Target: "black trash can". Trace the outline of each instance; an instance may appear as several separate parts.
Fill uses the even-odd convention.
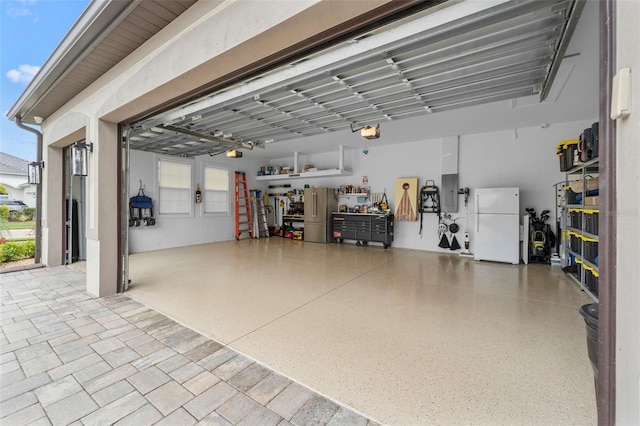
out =
[[[583,305],[579,310],[579,312],[584,318],[586,326],[588,355],[594,371],[594,380],[597,393],[598,362],[598,303],[591,304]]]

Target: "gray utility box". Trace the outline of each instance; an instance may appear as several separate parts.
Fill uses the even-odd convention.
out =
[[[389,247],[393,240],[394,214],[375,214],[353,213],[332,213],[332,232],[334,242],[342,242],[344,239],[355,240],[359,243],[366,244],[370,241],[382,243],[385,249]]]

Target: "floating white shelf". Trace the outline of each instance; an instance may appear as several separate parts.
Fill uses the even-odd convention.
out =
[[[350,169],[344,168],[344,149],[342,145],[340,145],[338,155],[339,153],[338,161],[339,167],[335,169],[328,169],[295,173],[272,175],[256,176],[256,180],[261,181],[283,180],[294,179],[345,176],[352,176],[352,172]],[[294,151],[294,170],[299,170],[298,163],[299,153]]]
[[[353,171],[346,169],[328,169],[326,170],[320,170],[309,172],[274,175],[256,176],[256,180],[262,181],[277,180],[297,179],[308,178],[327,177],[342,176],[351,176]]]

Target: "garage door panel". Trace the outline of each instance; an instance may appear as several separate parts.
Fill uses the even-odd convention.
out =
[[[222,132],[240,140],[276,139],[281,140],[346,128],[353,123],[376,122],[465,107],[540,93],[553,77],[551,70],[561,58],[555,58],[566,31],[570,31],[569,18],[579,15],[583,1],[565,0],[554,1],[514,0],[482,7],[477,3],[469,3],[479,11],[440,23],[436,17],[441,13],[445,14],[465,3],[452,2],[436,12],[410,18],[398,25],[372,32],[369,37],[342,44],[236,85],[197,101],[135,125],[130,147],[156,147],[164,152],[178,148],[166,136],[147,132],[149,128],[167,122],[176,122],[204,132]],[[199,147],[192,145],[183,148],[186,153],[198,152]],[[161,143],[151,145],[148,140],[155,138]],[[577,14],[568,15],[576,7]]]

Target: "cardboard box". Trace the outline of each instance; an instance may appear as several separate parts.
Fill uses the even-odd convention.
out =
[[[584,205],[587,206],[599,206],[600,204],[599,200],[599,196],[588,196],[590,197],[585,197],[584,201]]]

